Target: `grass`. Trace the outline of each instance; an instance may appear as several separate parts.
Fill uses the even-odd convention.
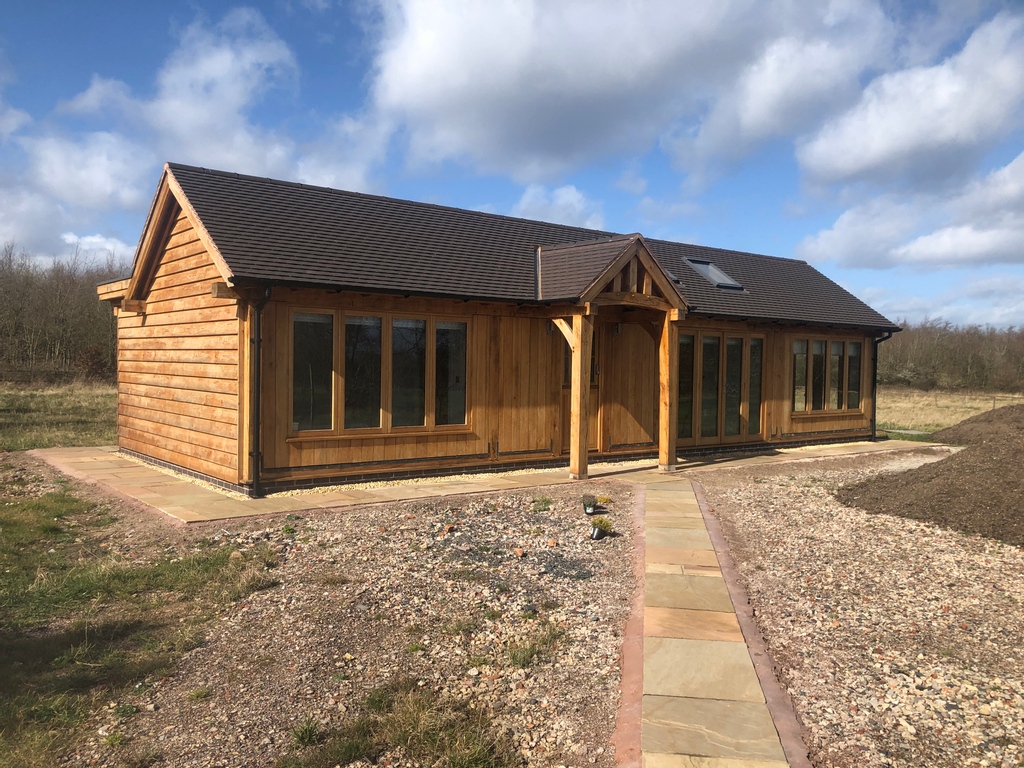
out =
[[[17,451],[51,447],[108,445],[116,442],[116,387],[106,384],[80,383],[35,388],[0,382],[0,450]]]
[[[531,666],[534,662],[542,658],[555,648],[562,633],[554,626],[550,624],[545,624],[529,638],[523,642],[510,644],[506,650],[509,661],[513,666],[524,668]]]
[[[363,714],[347,721],[341,728],[319,731],[320,743],[303,748],[277,761],[277,768],[327,768],[359,761],[374,763],[387,752],[400,748],[411,764],[445,766],[452,768],[505,768],[520,764],[511,743],[495,733],[488,715],[461,702],[441,700],[431,691],[420,687],[414,679],[405,678],[373,690],[366,699]]]
[[[180,655],[202,643],[203,625],[218,607],[275,583],[268,569],[277,560],[270,550],[245,554],[240,562],[229,561],[230,549],[206,544],[140,563],[129,562],[99,546],[116,520],[108,508],[78,499],[66,487],[33,499],[16,493],[19,481],[0,482],[0,735],[0,763],[10,767],[56,765],[60,754],[74,744],[83,720],[111,699],[120,700],[113,713],[125,720],[139,711],[129,698],[137,684],[170,671]]]
[[[1024,395],[980,393],[959,393],[943,391],[921,391],[901,387],[879,386],[877,414],[879,430],[905,429],[919,430],[927,435],[946,427],[952,426],[969,417],[1006,405],[1024,404]]]

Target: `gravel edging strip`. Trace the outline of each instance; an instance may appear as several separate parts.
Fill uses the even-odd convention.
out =
[[[778,682],[774,670],[775,665],[754,620],[753,611],[718,520],[709,510],[702,486],[698,481],[690,480],[710,539],[718,557],[719,565],[768,708],[788,762],[791,768],[812,768],[804,736],[805,729],[800,722],[791,698]]]

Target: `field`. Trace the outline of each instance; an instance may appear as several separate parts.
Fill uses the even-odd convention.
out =
[[[877,416],[879,430],[893,430],[898,429],[917,430],[928,434],[953,425],[965,419],[1003,406],[1024,404],[1024,395],[1016,394],[954,392],[937,390],[923,391],[901,387],[879,386]]]
[[[18,451],[49,447],[109,445],[116,442],[116,388],[109,384],[81,383],[36,387],[0,382],[0,451]]]

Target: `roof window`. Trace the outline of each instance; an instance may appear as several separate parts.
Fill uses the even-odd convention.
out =
[[[689,258],[685,261],[710,282],[718,288],[733,290],[743,290],[743,286],[710,261],[708,260]]]

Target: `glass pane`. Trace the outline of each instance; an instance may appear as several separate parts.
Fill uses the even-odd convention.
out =
[[[860,409],[861,376],[861,342],[849,342],[847,346],[848,362],[847,409]]]
[[[832,342],[830,348],[829,383],[829,409],[841,409],[843,405],[844,392],[843,371],[844,342]]]
[[[826,375],[825,371],[826,359],[826,341],[814,341],[812,349],[812,378],[811,382],[812,390],[812,410],[823,410],[825,401],[825,389]]]
[[[345,316],[345,409],[344,424],[346,429],[381,427],[381,337],[382,323],[379,317]]]
[[[562,337],[564,341],[563,352],[563,386],[571,386],[571,363],[572,355],[571,348],[568,341]]]
[[[753,337],[750,341],[749,401],[748,410],[748,435],[757,435],[761,433],[761,425],[760,421],[763,354],[763,339]]]
[[[395,318],[392,323],[392,426],[421,426],[425,424],[426,333],[426,320]]]
[[[802,411],[806,410],[807,352],[807,340],[794,340],[793,345],[793,411]]]
[[[446,322],[438,321],[436,325],[435,368],[435,424],[466,424],[466,372],[467,322]]]
[[[695,340],[693,335],[680,335],[678,361],[679,370],[678,387],[677,434],[679,438],[693,438],[692,426],[693,418],[694,357],[694,344]]]
[[[334,357],[333,316],[329,314],[305,313],[295,313],[293,320],[293,380],[292,431],[332,429],[333,424],[333,363]]]
[[[724,396],[724,435],[729,436],[740,435],[740,408],[742,387],[743,338],[726,338],[726,361]]]
[[[718,435],[719,364],[720,352],[720,339],[716,337],[704,337],[702,341],[702,364],[701,431],[701,437],[714,437]]]

